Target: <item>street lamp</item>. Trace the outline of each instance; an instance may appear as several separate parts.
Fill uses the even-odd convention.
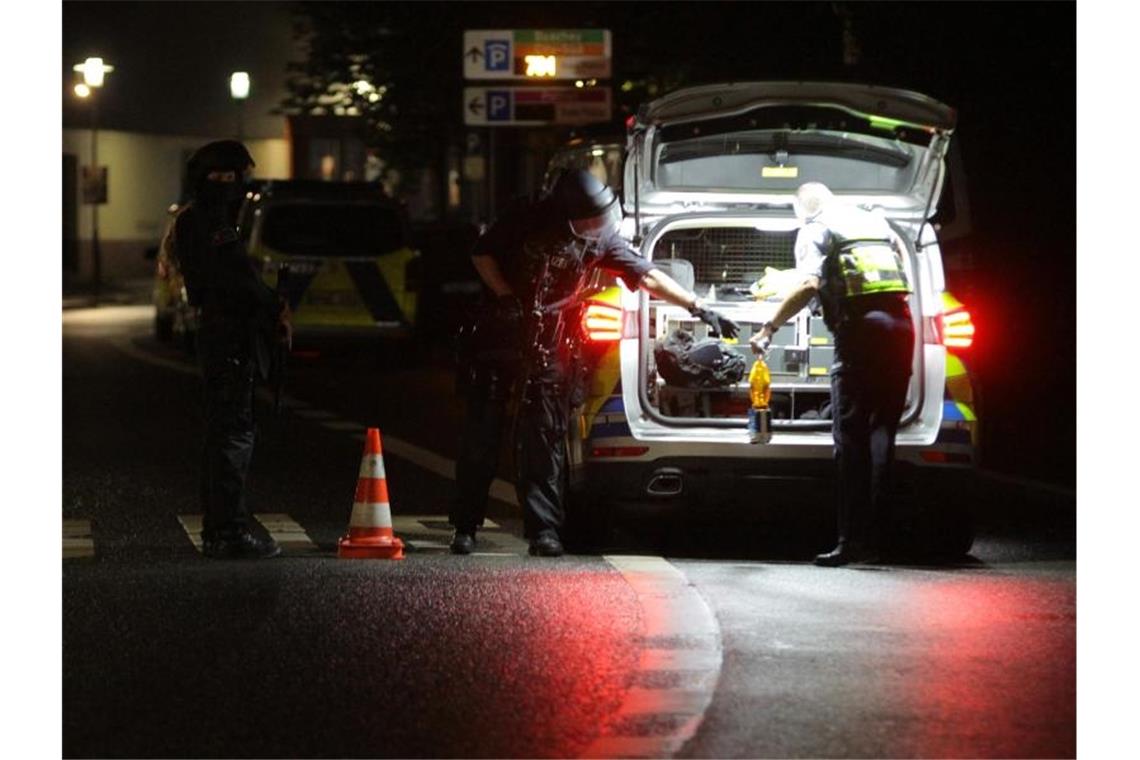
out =
[[[248,72],[240,71],[236,71],[231,74],[230,81],[230,90],[232,98],[238,102],[238,124],[237,137],[239,142],[243,140],[244,104],[250,93],[250,77]]]
[[[100,174],[97,151],[98,143],[98,99],[95,95],[95,90],[103,86],[106,75],[114,70],[113,66],[108,65],[99,57],[89,57],[83,62],[73,66],[73,70],[82,74],[83,81],[75,86],[75,92],[78,97],[85,99],[90,98],[91,106],[91,153],[90,178],[93,183],[99,180]],[[95,304],[99,301],[101,290],[101,251],[98,234],[98,207],[101,197],[89,196],[86,200],[91,206],[92,216],[93,297]]]

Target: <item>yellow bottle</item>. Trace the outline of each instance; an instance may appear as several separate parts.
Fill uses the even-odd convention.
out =
[[[771,380],[770,371],[762,357],[757,357],[750,371],[749,378],[751,405],[753,409],[766,409],[769,405],[771,393]]]
[[[749,375],[751,407],[748,414],[748,430],[751,443],[768,443],[771,439],[770,416],[769,404],[771,393],[771,378],[770,371],[763,358],[758,356],[753,365]]]

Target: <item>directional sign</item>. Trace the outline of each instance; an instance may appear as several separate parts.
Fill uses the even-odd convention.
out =
[[[466,79],[482,80],[491,79],[604,79],[611,77],[612,44],[610,31],[601,29],[533,30],[468,30],[464,32],[464,75]]]
[[[612,113],[610,88],[606,87],[561,87],[472,87],[464,89],[464,105],[465,125],[502,126],[559,124],[578,125],[609,121]]]

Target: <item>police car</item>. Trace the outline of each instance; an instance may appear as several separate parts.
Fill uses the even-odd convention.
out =
[[[189,304],[183,276],[172,250],[172,235],[174,220],[180,208],[179,204],[171,204],[166,211],[170,217],[159,245],[148,251],[148,258],[153,251],[155,263],[155,274],[152,292],[152,301],[155,307],[154,334],[159,341],[166,343],[176,342],[187,351],[193,352],[197,325],[197,317],[195,311]]]
[[[897,495],[910,508],[914,541],[942,553],[965,554],[973,541],[968,492],[977,458],[978,425],[973,386],[964,361],[975,332],[968,312],[946,289],[937,232],[931,223],[946,179],[946,156],[956,117],[954,109],[916,92],[851,84],[777,82],[712,85],[680,90],[643,106],[628,123],[623,189],[624,231],[645,256],[743,328],[734,347],[751,367],[750,335],[773,316],[785,292],[796,285],[793,247],[798,225],[790,203],[797,187],[808,180],[826,183],[841,200],[881,213],[910,246],[906,264],[916,336],[912,378],[897,440]],[[822,500],[825,512],[831,509],[833,456],[828,372],[834,357],[834,340],[820,317],[805,309],[777,332],[767,358],[772,376],[772,438],[767,444],[750,444],[747,428],[748,382],[702,391],[671,386],[657,372],[653,346],[676,329],[707,337],[707,327],[680,308],[624,288],[603,273],[592,282],[585,314],[587,390],[571,431],[568,524],[579,534],[596,531],[615,506],[699,509],[724,500],[745,500],[760,509],[780,501]]]
[[[408,225],[402,208],[386,196],[380,186],[369,183],[344,183],[297,180],[268,182],[247,195],[238,226],[248,243],[249,255],[261,262],[267,284],[277,289],[279,273],[287,266],[289,276],[280,283],[292,309],[295,340],[301,341],[339,336],[410,338],[416,323],[419,286],[418,280],[419,252],[410,247]]]

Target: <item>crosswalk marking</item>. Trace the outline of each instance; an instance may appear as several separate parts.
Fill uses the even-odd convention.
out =
[[[202,552],[202,541],[201,537],[202,527],[202,516],[198,514],[190,515],[176,515],[178,520],[197,551]]]
[[[621,736],[607,736],[600,738],[591,744],[579,757],[586,758],[669,758],[681,748],[683,741],[670,736],[629,737]]]
[[[266,530],[273,539],[285,550],[292,553],[317,551],[318,547],[314,544],[302,526],[292,519],[289,515],[280,513],[260,513],[252,515]],[[177,516],[178,521],[197,551],[202,552],[202,514],[186,514]]]
[[[720,651],[713,650],[688,650],[684,649],[666,650],[642,649],[640,661],[640,670],[665,670],[669,671],[690,670],[709,670],[719,668],[721,659]]]
[[[707,604],[681,571],[662,557],[607,555],[604,559],[618,570],[636,593],[642,614],[641,651],[635,676],[613,721],[603,727],[598,736],[582,753],[581,757],[672,757],[694,736],[712,699],[722,662],[721,639],[716,619]],[[646,722],[653,724],[653,736],[643,736]],[[679,648],[695,645],[701,648]]]
[[[697,690],[630,688],[623,700],[619,714],[624,715],[657,714],[692,714],[701,712],[708,699],[708,692]]]
[[[62,527],[62,547],[63,559],[86,558],[95,557],[94,542],[91,533],[91,524],[89,520],[77,519],[64,519]]]
[[[412,550],[442,552],[449,550],[452,533],[452,528],[447,522],[447,515],[393,515],[393,527],[395,531]],[[527,544],[511,534],[503,530],[502,526],[493,520],[485,518],[483,527],[479,532],[479,537],[489,537],[494,544],[514,551],[494,551],[472,552],[472,556],[516,556],[521,552],[525,552]]]
[[[445,550],[449,548],[449,544],[441,542],[421,539],[406,540],[407,544],[417,550],[433,549],[438,550]]]
[[[259,513],[254,515],[255,519],[265,528],[270,535],[285,551],[296,552],[316,551],[318,547],[314,544],[302,526],[297,523],[288,514],[274,513]]]

